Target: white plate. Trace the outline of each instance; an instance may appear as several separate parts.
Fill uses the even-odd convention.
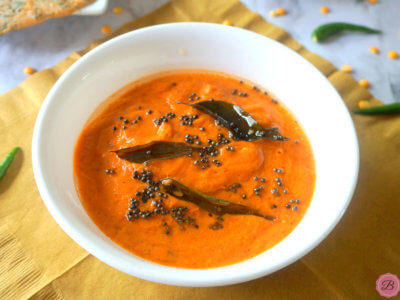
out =
[[[115,38],[99,46],[84,56],[65,72],[50,91],[42,106],[35,125],[32,148],[33,171],[40,193],[49,211],[66,233],[85,249],[106,263],[126,273],[149,280],[169,284],[187,286],[211,286],[231,284],[249,280],[269,274],[297,260],[314,248],[333,228],[345,212],[356,184],[359,160],[357,138],[351,118],[339,95],[326,78],[310,63],[293,51],[277,42],[252,32],[228,26],[202,23],[176,23],[143,28]],[[80,202],[74,186],[72,162],[74,147],[79,134],[89,116],[102,101],[121,87],[134,80],[153,73],[173,69],[203,69],[221,71],[245,78],[271,91],[293,112],[305,129],[314,152],[317,176],[314,197],[303,219],[290,235],[269,250],[249,260],[229,266],[211,269],[181,269],[159,265],[145,260],[126,251],[114,243],[102,233],[87,215]]]
[[[102,14],[106,11],[108,2],[108,0],[96,0],[96,1],[89,5],[74,13],[76,15],[98,15]]]

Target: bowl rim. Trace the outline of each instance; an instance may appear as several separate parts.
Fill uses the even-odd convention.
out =
[[[32,164],[35,180],[42,199],[53,218],[66,233],[79,245],[91,254],[112,267],[128,274],[142,278],[151,281],[170,285],[199,287],[210,286],[220,286],[233,284],[248,281],[270,274],[291,264],[305,255],[315,248],[333,229],[342,217],[348,206],[354,193],[358,178],[359,164],[359,150],[358,141],[355,128],[349,112],[346,107],[343,100],[336,90],[326,77],[313,65],[307,60],[295,51],[276,41],[260,34],[245,29],[218,24],[198,22],[178,22],[151,26],[138,29],[118,36],[98,46],[84,55],[64,72],[53,86],[43,102],[36,120],[32,140]],[[155,30],[167,28],[174,29],[172,28],[182,26],[199,26],[219,28],[223,27],[227,30],[234,30],[243,31],[250,36],[260,39],[267,39],[278,47],[289,51],[314,69],[322,79],[328,83],[338,98],[342,100],[340,104],[344,110],[344,118],[351,124],[351,128],[347,128],[352,138],[355,159],[352,169],[352,182],[347,194],[347,198],[343,203],[341,209],[337,211],[335,218],[331,221],[330,225],[326,227],[322,234],[314,238],[312,243],[310,243],[300,251],[297,251],[290,257],[283,262],[271,268],[260,268],[249,273],[230,274],[225,278],[199,280],[188,278],[184,280],[174,278],[168,274],[153,276],[155,274],[147,274],[141,270],[135,270],[135,272],[112,259],[99,249],[93,250],[93,243],[87,240],[84,234],[73,228],[67,218],[63,216],[63,212],[56,207],[47,187],[42,168],[40,163],[41,159],[39,148],[42,137],[43,120],[58,88],[63,85],[64,81],[79,68],[81,64],[97,53],[102,51],[117,42],[127,39],[133,38],[138,34],[146,33],[150,34]],[[179,268],[157,264],[157,265],[177,271],[184,272],[190,270],[209,271],[214,269],[195,269]],[[236,263],[241,264],[246,263],[246,260]],[[230,267],[224,266],[215,269]],[[156,264],[150,261],[146,262]]]

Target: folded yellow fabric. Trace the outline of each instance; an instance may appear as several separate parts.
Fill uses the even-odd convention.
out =
[[[361,156],[359,182],[353,199],[344,217],[328,238],[309,254],[290,266],[269,276],[250,282],[232,286],[213,288],[186,288],[160,285],[129,276],[111,268],[84,251],[65,234],[50,216],[40,198],[33,177],[31,161],[31,139],[35,118],[48,91],[60,75],[86,52],[105,40],[101,40],[91,44],[86,50],[72,54],[53,68],[36,73],[12,91],[0,96],[0,158],[17,144],[24,150],[18,154],[6,177],[0,183],[0,299],[104,299],[130,297],[136,299],[217,299],[266,299],[358,298],[362,299],[378,297],[375,287],[375,282],[380,274],[390,272],[400,274],[400,204],[400,156],[397,152],[400,148],[400,117],[387,117],[353,116],[359,139]],[[187,21],[220,22],[228,18],[235,26],[249,29],[279,41],[301,54],[325,74],[341,95],[349,108],[355,108],[359,100],[370,99],[374,102],[379,103],[349,75],[339,71],[327,61],[305,49],[291,38],[284,30],[270,24],[235,0],[174,0],[150,14],[125,25],[108,38],[142,27],[162,23]],[[333,180],[332,188],[340,189]],[[332,152],[332,159],[341,159]],[[323,110],[315,113],[328,113]]]

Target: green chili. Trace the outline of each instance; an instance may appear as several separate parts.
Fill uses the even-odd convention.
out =
[[[11,151],[4,159],[0,164],[0,180],[3,178],[6,173],[7,170],[11,164],[15,156],[19,149],[19,147],[15,147],[15,148],[11,150]]]
[[[361,32],[371,34],[378,34],[382,31],[359,25],[346,23],[335,22],[337,23],[330,23],[322,25],[318,27],[313,31],[311,35],[312,39],[316,42],[320,42],[331,36],[332,36],[346,30],[350,31]]]
[[[373,115],[377,115],[396,114],[400,114],[400,101],[399,103],[395,103],[391,104],[378,106],[361,109],[356,109],[352,111],[356,114]]]

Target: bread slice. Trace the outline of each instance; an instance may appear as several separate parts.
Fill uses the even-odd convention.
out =
[[[49,19],[61,17],[69,15],[81,8],[95,1],[93,0],[0,0],[0,34],[2,34],[14,30],[18,30],[26,27],[35,25]]]

